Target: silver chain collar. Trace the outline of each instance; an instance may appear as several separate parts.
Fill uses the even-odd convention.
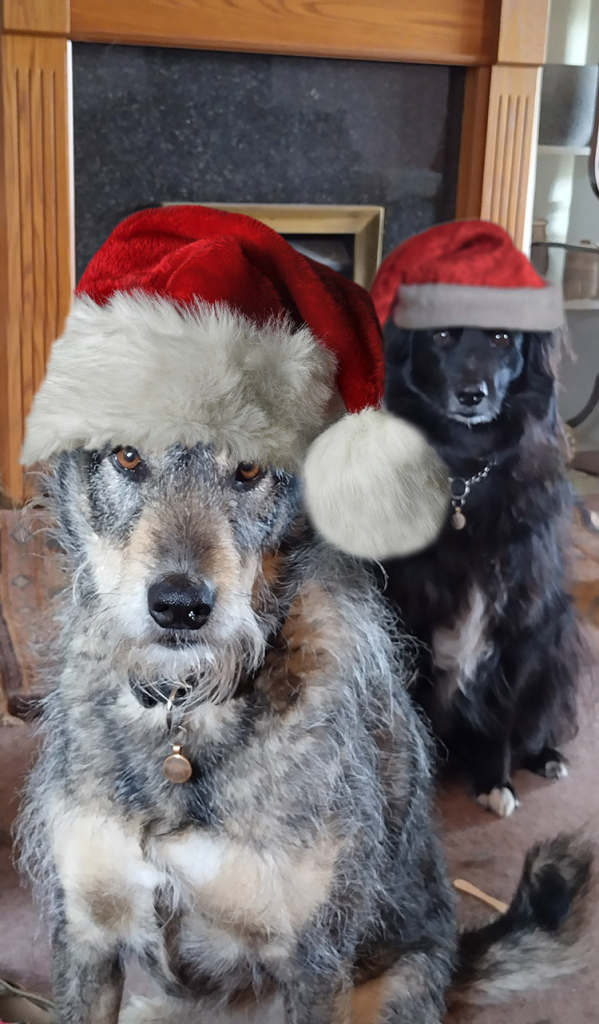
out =
[[[448,478],[450,487],[451,504],[454,511],[451,520],[452,525],[454,529],[459,530],[463,529],[466,525],[467,521],[463,512],[463,508],[472,486],[482,481],[488,476],[491,469],[496,463],[496,460],[491,460],[481,471],[469,478],[458,477],[458,476]]]

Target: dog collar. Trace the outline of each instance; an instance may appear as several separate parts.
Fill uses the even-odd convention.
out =
[[[133,676],[129,676],[129,683],[131,691],[141,705],[145,708],[152,708],[160,704],[167,704],[175,686],[173,682],[167,680],[148,685],[141,682]],[[187,694],[193,689],[194,683],[192,678],[179,684],[173,701],[174,705],[180,705],[185,701]]]
[[[166,722],[167,740],[171,747],[171,752],[165,758],[162,765],[163,775],[172,783],[178,784],[188,781],[193,773],[192,763],[185,755],[183,748],[187,733],[184,725],[185,711],[183,706],[194,685],[192,678],[181,682],[157,682],[149,686],[130,676],[129,683],[132,693],[143,707],[150,708],[160,704],[166,707]],[[180,708],[181,714],[176,714]]]
[[[451,518],[451,524],[455,530],[461,530],[466,526],[467,522],[466,516],[464,515],[463,508],[472,486],[482,481],[488,476],[491,469],[496,463],[495,459],[489,461],[481,471],[469,478],[465,478],[457,476],[448,478],[450,487],[451,503],[453,510],[453,514]]]
[[[153,683],[149,687],[130,675],[129,682],[132,693],[143,707],[151,708],[161,704],[166,707],[166,719],[167,741],[172,750],[165,758],[162,765],[163,774],[170,783],[179,784],[189,781],[193,774],[193,765],[185,754],[184,749],[187,732],[185,725],[186,710],[184,705],[195,684],[192,676],[186,680],[173,682],[167,680]],[[235,690],[226,701],[234,700],[247,695],[252,691],[254,682],[264,667],[264,661],[255,671],[242,676]],[[267,638],[266,649],[280,647],[281,626]]]

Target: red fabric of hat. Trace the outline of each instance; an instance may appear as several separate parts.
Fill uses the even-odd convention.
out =
[[[163,296],[181,305],[190,305],[200,300],[211,304],[222,303],[260,324],[275,316],[287,315],[296,328],[307,324],[316,338],[337,357],[337,386],[346,407],[351,413],[382,401],[384,372],[381,337],[368,295],[360,286],[324,266],[296,252],[276,231],[248,216],[195,205],[162,207],[133,214],[118,226],[91,261],[81,279],[76,294],[89,296],[101,304],[117,291],[140,291]]]
[[[516,247],[508,233],[498,225],[480,220],[462,220],[436,226],[409,239],[392,252],[381,265],[370,292],[382,327],[391,316],[396,324],[405,328],[424,329],[458,326],[471,326],[525,330],[554,330],[563,323],[563,309],[560,292],[541,278],[525,255]]]

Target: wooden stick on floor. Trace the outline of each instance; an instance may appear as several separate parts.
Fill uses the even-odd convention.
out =
[[[505,913],[508,909],[508,904],[489,895],[468,881],[461,879],[457,879],[452,883],[456,889],[461,892],[472,896],[485,903],[501,913]]]

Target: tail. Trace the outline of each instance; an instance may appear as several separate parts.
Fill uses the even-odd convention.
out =
[[[506,913],[481,929],[463,932],[460,939],[457,965],[450,994],[450,1005],[461,1002],[482,1004],[501,1001],[517,993],[543,989],[559,976],[571,973],[584,965],[589,949],[585,947],[594,855],[591,845],[580,836],[561,835],[533,846],[527,855],[522,876],[515,895]]]

